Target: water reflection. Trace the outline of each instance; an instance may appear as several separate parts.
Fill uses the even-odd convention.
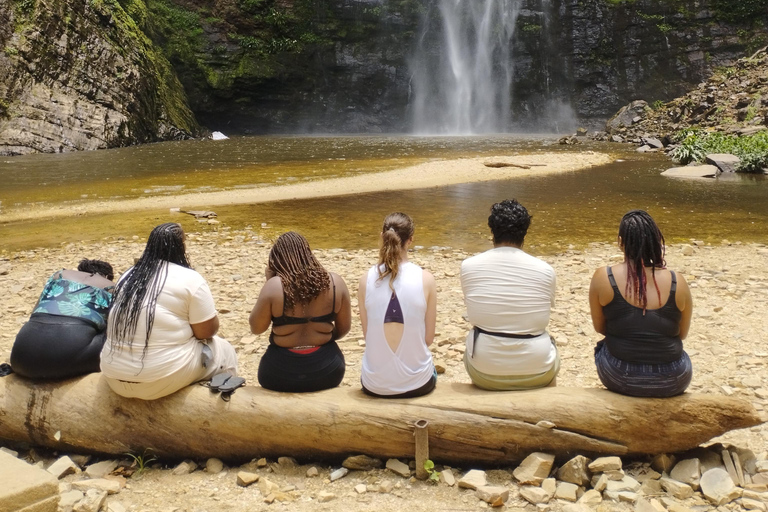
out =
[[[481,250],[489,247],[487,221],[489,205],[504,198],[516,198],[528,207],[534,217],[527,243],[533,253],[550,253],[567,246],[615,240],[619,219],[630,208],[645,208],[657,219],[669,241],[702,240],[719,243],[721,239],[767,242],[768,182],[763,176],[731,176],[710,180],[674,180],[658,175],[671,164],[663,155],[639,155],[630,147],[613,144],[582,146],[577,150],[592,149],[622,152],[622,161],[590,170],[496,182],[473,183],[428,189],[378,193],[265,204],[211,207],[200,203],[198,209],[215,209],[223,225],[238,229],[251,225],[255,234],[269,238],[291,228],[306,235],[314,247],[376,248],[377,231],[385,215],[398,209],[411,214],[416,222],[416,244]],[[82,195],[102,197],[160,195],[191,189],[236,187],[388,169],[428,159],[538,151],[577,151],[571,147],[557,146],[551,138],[497,137],[426,138],[406,137],[274,137],[233,139],[219,142],[168,143],[99,152],[30,156],[0,160],[2,208],[17,202],[23,208],[34,202],[55,203],[80,200]],[[146,235],[154,225],[170,220],[180,221],[190,231],[214,229],[187,216],[163,210],[133,213],[86,215],[51,221],[0,223],[1,248],[14,249],[115,236]]]

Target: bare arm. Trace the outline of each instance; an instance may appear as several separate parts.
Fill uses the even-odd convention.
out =
[[[693,306],[692,296],[687,282],[680,273],[676,273],[677,279],[676,304],[682,313],[680,323],[680,338],[685,339],[688,335],[691,323]]]
[[[272,305],[277,292],[282,290],[282,286],[279,278],[271,278],[263,285],[256,303],[249,316],[249,322],[252,334],[260,334],[266,331],[270,326],[272,319]]]
[[[595,331],[601,334],[605,335],[605,317],[603,313],[603,305],[600,299],[601,289],[604,288],[604,282],[607,282],[607,271],[603,268],[599,268],[594,274],[590,284],[589,297],[590,310],[593,324]]]
[[[367,284],[367,273],[361,277],[359,282],[358,293],[357,295],[358,299],[359,314],[361,322],[363,334],[364,338],[367,333],[367,312],[365,306],[365,299]]]
[[[200,323],[194,324],[190,324],[195,338],[202,340],[211,338],[218,332],[219,326],[219,321],[218,316],[214,316],[214,317],[206,321]]]
[[[341,303],[339,311],[336,312],[333,335],[336,340],[342,338],[350,331],[351,325],[351,304],[349,291],[345,283],[341,277],[336,274],[331,274],[331,277],[336,285],[337,291],[340,295],[340,299]]]
[[[425,298],[427,303],[427,307],[425,317],[425,325],[426,329],[425,334],[425,341],[427,346],[430,346],[434,340],[436,327],[436,285],[434,277],[430,272],[423,270],[423,279]]]

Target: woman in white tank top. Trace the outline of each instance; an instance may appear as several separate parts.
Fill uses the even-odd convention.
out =
[[[408,261],[408,249],[412,243],[414,230],[412,218],[403,213],[392,213],[385,219],[382,231],[379,261],[360,281],[358,295],[361,321],[366,344],[362,365],[361,380],[363,391],[368,395],[387,398],[406,398],[425,395],[434,389],[437,378],[429,346],[434,339],[436,319],[436,287],[434,277],[427,271]]]

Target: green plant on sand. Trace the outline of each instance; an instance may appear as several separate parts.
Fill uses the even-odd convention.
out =
[[[151,463],[158,459],[151,453],[153,451],[149,448],[146,448],[141,454],[137,455],[130,452],[126,452],[126,455],[130,457],[133,461],[132,467],[136,468],[133,474],[133,478],[140,477],[149,467]]]
[[[427,459],[424,463],[424,468],[429,475],[427,481],[434,484],[439,481],[439,472],[435,470],[435,463],[431,460]]]

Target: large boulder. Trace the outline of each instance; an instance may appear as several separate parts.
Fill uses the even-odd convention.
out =
[[[721,172],[728,173],[735,173],[741,160],[737,156],[730,154],[718,154],[714,153],[706,155],[706,163],[717,167]]]
[[[612,117],[606,122],[605,131],[611,134],[620,131],[624,128],[630,127],[634,124],[639,122],[644,118],[648,105],[646,101],[642,100],[636,100],[623,107]]]

